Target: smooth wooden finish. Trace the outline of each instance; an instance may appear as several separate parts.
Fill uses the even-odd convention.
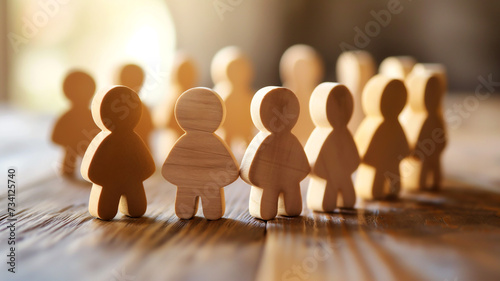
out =
[[[352,94],[354,101],[354,108],[352,117],[348,125],[349,130],[354,134],[365,116],[362,109],[361,102],[362,98],[361,97],[363,90],[366,84],[376,73],[376,68],[374,60],[371,54],[366,51],[348,51],[350,52],[345,52],[340,55],[337,61],[336,68],[337,78],[338,82],[347,86]]]
[[[357,168],[360,162],[359,155],[353,138],[347,127],[353,111],[353,98],[346,86],[336,83],[325,82],[317,86],[311,95],[310,110],[312,119],[316,126],[305,146],[305,151],[311,167],[311,171],[307,197],[307,207],[315,211],[326,212],[332,212],[338,207],[353,208],[356,201],[356,197],[351,175]]]
[[[379,68],[379,73],[392,78],[401,79],[405,79],[412,70],[416,63],[416,61],[413,57],[407,56],[397,56],[395,57],[389,57],[383,60]]]
[[[446,92],[448,87],[447,74],[446,68],[443,64],[435,63],[418,63],[413,66],[412,72],[421,73],[428,73],[432,74],[437,75],[441,82]]]
[[[322,81],[324,74],[324,68],[322,60],[319,54],[311,46],[300,44],[289,47],[284,53],[280,62],[280,74],[283,86],[289,88],[296,94],[300,104],[301,112],[298,121],[292,131],[304,146],[314,128],[309,112],[309,101],[312,93],[316,86]]]
[[[140,66],[133,64],[127,64],[121,68],[119,73],[118,80],[119,85],[127,86],[139,94],[141,91],[145,79],[145,75],[144,71]],[[149,108],[144,104],[142,104],[142,115],[138,124],[137,125],[135,130],[139,136],[143,139],[147,146],[151,152],[151,135],[154,129],[154,125]]]
[[[400,161],[409,155],[409,149],[405,134],[398,120],[398,116],[405,105],[407,97],[407,92],[403,81],[376,74],[367,84],[363,92],[362,106],[366,116],[360,125],[355,135],[356,144],[360,154],[361,162],[357,172],[355,184],[356,194],[364,199],[377,199],[394,198],[398,196],[400,189],[400,172],[399,167]]]
[[[94,122],[90,108],[90,103],[94,94],[96,89],[96,85],[92,77],[83,71],[76,70],[69,73],[66,77],[63,84],[63,90],[64,94],[71,104],[69,109],[57,120],[52,131],[51,140],[64,148],[64,157],[60,167],[62,175],[67,176],[74,177],[78,158],[83,156],[88,146],[92,140],[100,131]]]
[[[291,131],[297,121],[300,111],[300,104],[294,93],[290,89],[279,87],[264,87],[257,92],[252,100],[251,109],[252,119],[259,132],[250,144],[246,151],[241,164],[241,178],[252,186],[250,196],[249,211],[252,216],[265,220],[272,220],[276,215],[293,216],[299,216],[302,210],[302,200],[300,192],[300,182],[309,174],[310,169],[306,154],[297,138]]]
[[[147,202],[143,185],[143,181],[150,177],[155,171],[154,161],[145,143],[134,130],[140,120],[142,112],[142,105],[139,96],[130,88],[123,86],[116,86],[108,90],[98,93],[92,103],[92,113],[94,120],[102,131],[94,139],[87,150],[83,159],[81,171],[83,177],[88,181],[93,183],[89,201],[89,211],[92,216],[105,220],[110,220],[115,217],[118,207],[123,214],[132,217],[140,217],[146,212]]]
[[[225,139],[230,145],[237,141],[241,142],[248,146],[254,135],[254,128],[250,114],[250,106],[254,92],[251,86],[253,78],[253,68],[250,60],[239,47],[232,46],[228,46],[217,52],[212,61],[211,68],[211,73],[214,84],[214,89],[222,97],[225,102],[227,110],[227,117],[222,128],[224,129]]]
[[[167,157],[162,169],[163,178],[177,186],[177,192],[175,204],[175,214],[182,219],[190,219],[197,213],[199,197],[201,198],[204,216],[210,220],[220,219],[225,213],[225,199],[223,187],[235,181],[239,175],[239,167],[228,145],[218,136],[214,133],[224,122],[225,110],[223,101],[217,93],[207,88],[194,88],[187,91],[180,96],[175,107],[175,116],[180,126],[186,133],[177,141]]]
[[[441,107],[445,91],[444,85],[442,83],[442,77],[428,73],[418,72],[413,72],[407,79],[406,84],[408,88],[409,104],[408,116],[402,121],[402,125],[405,131],[411,152],[410,156],[401,162],[402,181],[402,185],[404,189],[420,190],[429,189],[436,190],[440,189],[442,177],[441,156],[446,144],[446,131]]]

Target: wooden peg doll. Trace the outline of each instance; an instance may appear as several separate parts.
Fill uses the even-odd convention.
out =
[[[395,56],[393,57],[389,57],[383,60],[379,68],[379,73],[391,78],[400,79],[404,80],[412,70],[417,61],[411,56]]]
[[[338,82],[345,85],[349,89],[353,96],[354,102],[354,107],[352,117],[348,125],[349,130],[353,133],[355,133],[359,125],[364,118],[364,115],[361,104],[361,95],[366,84],[375,74],[376,70],[374,59],[370,53],[365,51],[349,51],[341,54],[338,59],[336,64],[337,78]]]
[[[52,135],[52,141],[57,144],[61,145],[65,150],[61,173],[65,176],[74,176],[74,172],[76,168],[76,162],[78,158],[83,156],[88,146],[99,130],[93,121],[91,111],[89,107],[93,96],[95,92],[96,85],[92,77],[86,73],[81,71],[74,71],[69,73],[65,79],[63,86],[63,91],[66,97],[71,101],[71,108],[59,118],[54,127]]]
[[[189,89],[179,97],[175,107],[175,115],[180,127],[186,132],[175,144],[171,150],[162,168],[162,175],[168,181],[177,186],[177,192],[175,204],[175,211],[177,216],[182,219],[190,219],[196,214],[198,206],[198,198],[201,197],[204,215],[208,220],[217,220],[223,216],[225,209],[225,200],[223,187],[233,182],[238,178],[239,172],[238,165],[228,146],[219,136],[214,133],[223,123],[225,115],[224,103],[217,93],[207,88],[198,88]]]
[[[225,102],[227,110],[227,117],[222,128],[224,129],[225,139],[230,145],[236,140],[242,141],[247,145],[252,140],[254,128],[250,114],[250,106],[253,94],[251,86],[253,75],[253,69],[250,61],[242,51],[238,47],[230,46],[222,49],[215,55],[212,61],[211,68],[212,79],[215,85],[214,90],[219,93]]]
[[[311,168],[310,180],[307,197],[307,206],[314,211],[327,212],[332,212],[338,207],[353,208],[356,198],[354,187],[351,178],[352,173],[356,170],[360,162],[355,142],[347,126],[353,111],[353,98],[346,86],[336,83],[325,82],[317,86],[311,95],[310,110],[312,119],[316,126],[306,144],[305,149]],[[340,192],[341,197],[337,197]]]
[[[277,214],[287,216],[299,216],[302,210],[302,201],[300,187],[300,183],[310,172],[308,160],[301,144],[291,131],[298,119],[300,111],[300,104],[294,93],[290,89],[279,87],[264,87],[255,94],[251,106],[251,114],[254,124],[260,131],[254,138],[247,149],[243,158],[240,172],[242,179],[252,186],[250,196],[249,211],[252,216],[265,220],[272,220]]]
[[[401,164],[403,188],[413,190],[420,190],[429,189],[436,190],[440,188],[441,182],[441,156],[446,144],[446,138],[445,123],[442,115],[441,105],[445,90],[442,77],[437,74],[433,74],[428,72],[412,72],[406,82],[408,88],[409,98],[409,109],[407,117],[402,123],[408,139],[411,153],[409,157],[405,159],[405,165]]]
[[[146,212],[147,202],[143,182],[154,173],[155,167],[152,157],[143,140],[134,130],[140,119],[142,111],[141,101],[137,94],[129,88],[124,86],[116,86],[106,91],[99,93],[92,102],[92,114],[95,122],[102,131],[93,140],[85,154],[82,164],[81,172],[83,177],[93,184],[89,201],[89,211],[92,216],[105,220],[113,219],[118,209],[124,214],[131,217],[140,217]]]
[[[121,68],[119,75],[119,79],[118,84],[129,87],[137,93],[140,93],[145,79],[145,75],[143,69],[137,65],[133,64],[127,64]],[[142,115],[138,124],[135,130],[139,136],[143,139],[147,146],[151,152],[150,145],[150,136],[154,129],[154,126],[149,108],[144,104],[142,102]]]
[[[362,95],[362,105],[366,116],[360,125],[355,135],[355,139],[361,160],[356,177],[355,185],[356,195],[366,199],[384,199],[397,197],[401,187],[399,165],[401,160],[409,155],[409,149],[405,134],[398,120],[398,116],[405,105],[407,96],[407,92],[403,81],[376,74],[366,85]]]
[[[320,56],[313,48],[307,45],[294,45],[287,49],[282,56],[280,63],[280,74],[283,86],[289,88],[296,94],[300,104],[301,112],[298,121],[292,131],[304,146],[310,134],[314,128],[309,112],[309,103],[310,97],[315,87],[320,83],[323,78],[324,72],[324,67]]]

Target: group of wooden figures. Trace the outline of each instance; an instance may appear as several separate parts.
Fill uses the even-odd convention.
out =
[[[162,167],[162,176],[177,187],[175,214],[182,219],[190,219],[196,214],[200,197],[204,215],[209,221],[221,218],[225,210],[224,187],[240,177],[251,186],[249,209],[252,216],[265,220],[274,219],[277,215],[296,216],[302,213],[301,181],[310,176],[306,205],[314,211],[331,212],[338,208],[353,208],[357,196],[371,200],[397,197],[401,187],[413,190],[438,189],[441,181],[440,157],[447,141],[441,103],[447,87],[444,67],[436,64],[417,64],[412,57],[390,57],[383,61],[377,75],[371,54],[363,51],[343,52],[337,63],[338,83],[328,82],[320,83],[324,70],[320,58],[313,48],[305,45],[296,45],[289,48],[282,57],[280,69],[284,87],[263,87],[252,96],[252,65],[241,50],[235,47],[226,47],[217,53],[211,66],[215,89],[196,87],[196,69],[191,58],[181,53],[177,56],[172,72],[170,102],[160,105],[156,117],[157,125],[181,136],[171,149]],[[89,75],[77,70],[66,77],[63,90],[73,106],[56,122],[52,140],[66,149],[62,171],[66,175],[74,174],[77,158],[83,156],[81,171],[83,178],[93,183],[89,203],[90,214],[107,221],[115,217],[117,210],[130,217],[140,217],[146,212],[147,203],[143,182],[156,171],[149,143],[155,120],[137,94],[144,81],[144,72],[137,65],[127,65],[121,69],[117,85],[97,93],[88,109],[95,90],[95,83]],[[247,147],[240,166],[228,144],[247,143]],[[354,185],[351,176],[356,170]]]

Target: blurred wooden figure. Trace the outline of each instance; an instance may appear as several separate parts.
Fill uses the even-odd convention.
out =
[[[395,56],[393,57],[389,57],[383,60],[379,68],[379,73],[391,78],[399,79],[404,80],[412,70],[416,63],[416,61],[413,57],[409,56]]]
[[[314,128],[309,112],[309,101],[312,93],[315,88],[321,81],[324,75],[324,68],[322,60],[318,53],[311,47],[307,45],[294,45],[287,49],[282,56],[280,63],[280,74],[283,86],[292,90],[297,96],[300,104],[301,112],[298,121],[292,131],[304,146],[307,140]]]
[[[254,91],[252,90],[251,85],[253,77],[253,69],[250,61],[242,51],[237,47],[233,46],[229,46],[222,49],[214,56],[211,66],[211,71],[212,79],[215,85],[214,89],[222,97],[225,102],[227,110],[227,117],[222,128],[224,129],[225,139],[231,146],[234,141],[243,141],[247,146],[254,136],[253,132],[254,128],[250,114],[250,106]]]
[[[121,68],[119,73],[118,84],[121,85],[126,86],[130,88],[139,94],[141,90],[144,83],[145,78],[145,74],[143,70],[140,66],[133,64],[127,64]],[[142,115],[138,124],[135,130],[139,136],[143,139],[147,146],[151,152],[150,146],[151,140],[150,136],[154,129],[154,126],[149,108],[146,105],[142,103]]]
[[[355,141],[360,154],[361,162],[357,172],[355,184],[356,194],[364,199],[384,199],[397,197],[400,190],[400,172],[399,167],[400,161],[409,155],[409,147],[402,127],[398,120],[398,116],[405,105],[407,97],[405,85],[402,81],[382,75],[376,75],[366,85],[362,95],[362,104],[366,117],[360,125],[355,135]]]
[[[83,156],[88,146],[99,130],[93,121],[91,111],[89,107],[96,88],[95,82],[91,76],[84,72],[80,71],[74,71],[69,73],[65,79],[63,86],[63,91],[65,95],[71,103],[71,108],[58,119],[54,127],[52,135],[52,141],[65,149],[65,153],[61,169],[62,175],[73,177],[76,166],[76,162],[78,158]]]
[[[354,107],[352,117],[348,125],[349,130],[354,134],[365,116],[362,109],[361,102],[361,96],[364,88],[369,79],[370,79],[376,74],[376,69],[374,60],[371,54],[365,51],[349,51],[341,54],[338,59],[336,64],[337,78],[338,82],[347,86],[353,96],[354,102]]]
[[[175,211],[177,216],[182,219],[190,219],[196,214],[198,207],[198,198],[201,197],[204,215],[208,220],[216,220],[222,217],[225,211],[225,199],[223,187],[233,182],[238,178],[239,172],[238,165],[228,145],[218,136],[214,133],[223,123],[225,115],[225,109],[223,101],[218,94],[207,88],[194,88],[187,91],[180,96],[175,107],[175,113],[177,121],[182,129],[186,132],[175,144],[171,150],[162,168],[163,177],[171,183],[177,186],[177,192],[175,204]]]
[[[251,114],[254,124],[260,131],[254,138],[247,149],[243,158],[240,172],[242,179],[252,186],[250,196],[249,211],[252,216],[265,220],[272,220],[276,215],[293,216],[299,216],[302,210],[302,201],[300,187],[300,182],[310,173],[310,167],[305,153],[302,146],[297,138],[291,131],[297,121],[300,111],[300,104],[294,93],[290,89],[279,87],[264,87],[255,94],[251,106]]]
[[[409,112],[406,119],[401,122],[405,130],[409,144],[411,153],[401,164],[402,178],[402,184],[403,188],[411,190],[420,190],[429,189],[436,190],[440,188],[442,176],[441,167],[441,155],[446,145],[446,138],[445,123],[441,112],[442,102],[445,91],[442,78],[437,74],[416,71],[412,73],[408,78],[406,83],[408,88],[409,100]]]
[[[155,172],[155,166],[152,157],[144,141],[134,130],[140,119],[142,111],[141,101],[138,95],[130,88],[123,86],[116,86],[106,91],[99,93],[92,102],[92,112],[94,120],[102,131],[93,140],[85,154],[82,164],[81,172],[83,177],[93,184],[89,201],[89,211],[92,216],[105,220],[113,219],[118,209],[124,214],[131,217],[140,217],[146,212],[147,202],[143,182]],[[119,107],[123,110],[115,110]]]
[[[347,126],[353,111],[353,98],[346,86],[336,83],[325,82],[316,87],[311,96],[310,109],[312,119],[316,126],[304,148],[311,167],[310,179],[307,197],[307,206],[314,211],[331,212],[338,207],[352,208],[356,200],[355,192],[351,177],[352,173],[356,170],[360,162],[359,155],[353,138]],[[338,197],[339,192],[342,196]]]

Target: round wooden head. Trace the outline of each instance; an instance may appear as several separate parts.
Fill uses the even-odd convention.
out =
[[[251,113],[252,119],[255,125],[259,130],[273,133],[288,132],[293,128],[299,118],[300,110],[299,102],[295,94],[289,89],[282,87],[264,87],[257,92],[252,100],[251,107]]]
[[[311,46],[299,44],[292,46],[285,51],[280,60],[280,73],[281,79],[285,84],[288,81],[297,81],[307,85],[311,84],[316,85],[321,81],[323,74],[323,63],[318,53]]]
[[[103,130],[115,131],[124,130],[134,130],[140,119],[142,114],[142,103],[136,92],[125,86],[115,86],[110,89],[97,94],[92,103],[92,113],[95,123]]]
[[[178,98],[175,108],[175,117],[180,127],[186,132],[193,131],[215,132],[221,125],[225,117],[225,109],[223,101],[217,93],[208,88],[196,87],[186,91]]]
[[[139,92],[141,89],[143,85],[145,77],[145,74],[143,70],[140,66],[133,64],[129,64],[124,66],[123,66],[119,74],[119,84],[125,86],[126,86],[137,92]]]
[[[73,104],[77,105],[81,105],[87,107],[92,99],[96,89],[96,85],[92,77],[88,74],[82,71],[71,71],[66,77],[63,84],[63,91],[65,95]]]
[[[377,75],[368,81],[362,95],[362,104],[365,114],[371,116],[382,116],[386,119],[396,119],[406,104],[407,92],[404,81],[388,77],[384,75]]]
[[[311,117],[315,125],[319,127],[334,127],[332,128],[346,127],[353,113],[353,99],[352,95],[346,86],[338,83],[324,82],[317,86],[311,95],[310,104],[309,103],[310,109]]]
[[[241,84],[246,85],[250,84],[253,77],[253,70],[251,62],[240,48],[233,46],[228,46],[218,51],[212,60],[211,69],[211,73],[214,83],[218,83],[227,80],[234,84]]]
[[[444,86],[442,82],[442,78],[437,74],[426,73],[422,72],[412,72],[406,82],[408,86],[409,104],[413,111],[418,112],[437,112],[441,106],[444,90]]]
[[[405,79],[412,70],[415,64],[416,64],[416,60],[412,57],[408,56],[398,56],[396,57],[389,57],[383,60],[379,68],[379,73],[395,79]]]
[[[182,89],[194,88],[197,74],[196,69],[194,62],[191,57],[186,54],[182,52],[178,52],[176,56],[173,64],[172,73],[172,80],[180,85]]]

